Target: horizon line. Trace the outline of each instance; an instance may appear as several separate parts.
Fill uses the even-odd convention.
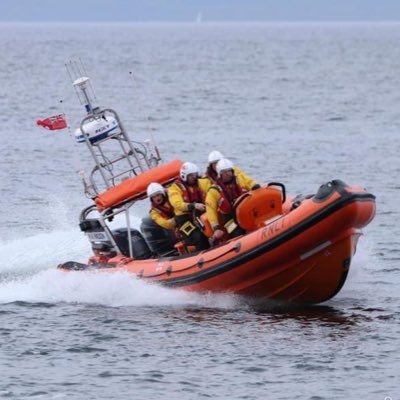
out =
[[[378,23],[382,24],[389,23],[400,23],[400,18],[398,19],[339,19],[341,20],[322,19],[300,20],[301,19],[285,20],[286,19],[278,20],[203,20],[199,22],[195,20],[133,20],[129,21],[111,20],[98,21],[94,20],[83,21],[63,20],[59,21],[51,20],[53,21],[46,20],[42,21],[38,20],[33,21],[29,20],[0,20],[0,24],[150,24],[167,24],[198,25],[198,26],[216,24],[316,24],[320,23],[329,24],[347,24],[358,23],[363,24]]]

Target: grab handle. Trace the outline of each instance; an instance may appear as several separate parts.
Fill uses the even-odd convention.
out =
[[[285,187],[282,183],[276,182],[271,182],[267,184],[267,187],[273,186],[277,186],[281,188],[282,192],[282,204],[285,203],[286,199],[286,191]]]

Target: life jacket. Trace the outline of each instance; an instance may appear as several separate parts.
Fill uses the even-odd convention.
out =
[[[151,210],[156,210],[163,218],[168,219],[173,218],[175,215],[173,208],[170,206],[169,207],[164,204],[168,204],[169,206],[169,202],[166,200],[163,204],[159,205],[152,202],[151,201],[152,206],[150,211],[151,213]]]
[[[212,182],[216,183],[218,179],[218,175],[216,171],[209,165],[205,174],[205,176],[211,180]]]
[[[185,203],[204,203],[204,197],[198,185],[190,186],[180,179],[177,179],[175,182],[180,189],[181,189],[183,198]],[[192,187],[193,191],[189,189]]]
[[[217,188],[220,192],[221,197],[218,203],[218,210],[224,214],[228,214],[232,212],[232,207],[236,199],[248,191],[242,187],[238,184],[235,175],[230,183],[224,183],[221,178],[217,178],[217,185],[213,186]]]

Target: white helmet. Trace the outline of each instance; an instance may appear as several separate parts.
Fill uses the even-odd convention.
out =
[[[147,196],[150,198],[155,195],[157,194],[161,194],[165,195],[166,193],[165,189],[161,184],[153,182],[154,183],[150,183],[147,188]]]
[[[223,158],[220,160],[219,160],[216,166],[216,169],[218,176],[221,176],[221,173],[227,170],[232,170],[234,169],[234,165],[233,164],[229,159]]]
[[[180,176],[182,180],[186,182],[187,178],[188,175],[193,174],[199,174],[199,168],[194,164],[190,162],[185,162],[182,166],[180,170]]]
[[[223,154],[217,150],[214,150],[210,152],[208,158],[208,163],[211,164],[220,160],[225,157],[223,155]]]

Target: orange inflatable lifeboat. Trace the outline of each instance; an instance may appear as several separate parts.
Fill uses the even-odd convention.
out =
[[[183,161],[177,160],[160,165],[162,159],[153,138],[140,142],[131,140],[118,115],[113,109],[94,107],[88,77],[75,75],[85,68],[70,62],[68,69],[79,98],[84,99],[85,115],[76,134],[77,141],[86,145],[95,163],[89,174],[82,173],[85,194],[95,202],[81,212],[80,227],[91,243],[94,255],[85,263],[70,261],[58,266],[65,271],[89,271],[94,269],[108,273],[126,271],[144,280],[166,286],[200,292],[231,293],[248,296],[292,302],[319,303],[331,298],[339,291],[345,282],[362,228],[369,224],[375,214],[375,197],[359,186],[350,186],[339,180],[334,180],[321,186],[314,195],[306,196],[286,197],[285,188],[281,183],[272,183],[240,197],[234,205],[236,221],[246,233],[200,252],[194,252],[177,240],[174,234],[155,225],[149,217],[143,219],[140,230],[131,227],[131,207],[146,196],[147,185],[155,181],[167,187],[178,176]],[[209,222],[203,217],[198,223],[205,228],[205,234],[211,235]],[[114,216],[125,216],[125,225],[116,229],[111,226],[121,219]]]
[[[90,258],[87,264],[68,262],[58,266],[64,270],[86,270],[97,269],[109,272],[126,271],[148,281],[171,287],[200,292],[233,293],[248,296],[302,303],[319,303],[332,298],[341,288],[345,282],[361,231],[375,216],[375,197],[358,186],[349,186],[338,179],[321,186],[315,195],[286,198],[284,185],[274,183],[244,195],[235,203],[237,221],[247,234],[201,252],[182,254],[176,252],[177,244],[169,255],[157,256],[152,252],[142,251],[140,245],[135,254],[127,255],[132,246],[125,246],[125,251],[117,243],[117,235],[106,226],[108,211],[122,206],[128,201],[144,197],[147,184],[155,179],[162,184],[167,184],[177,177],[181,161],[174,161],[123,183],[98,196],[95,201],[98,210],[103,211],[104,220],[86,219],[87,209],[80,227],[90,237],[95,255]],[[140,232],[131,233],[131,242],[146,244]],[[108,246],[96,248],[95,243],[102,245],[107,242]]]

